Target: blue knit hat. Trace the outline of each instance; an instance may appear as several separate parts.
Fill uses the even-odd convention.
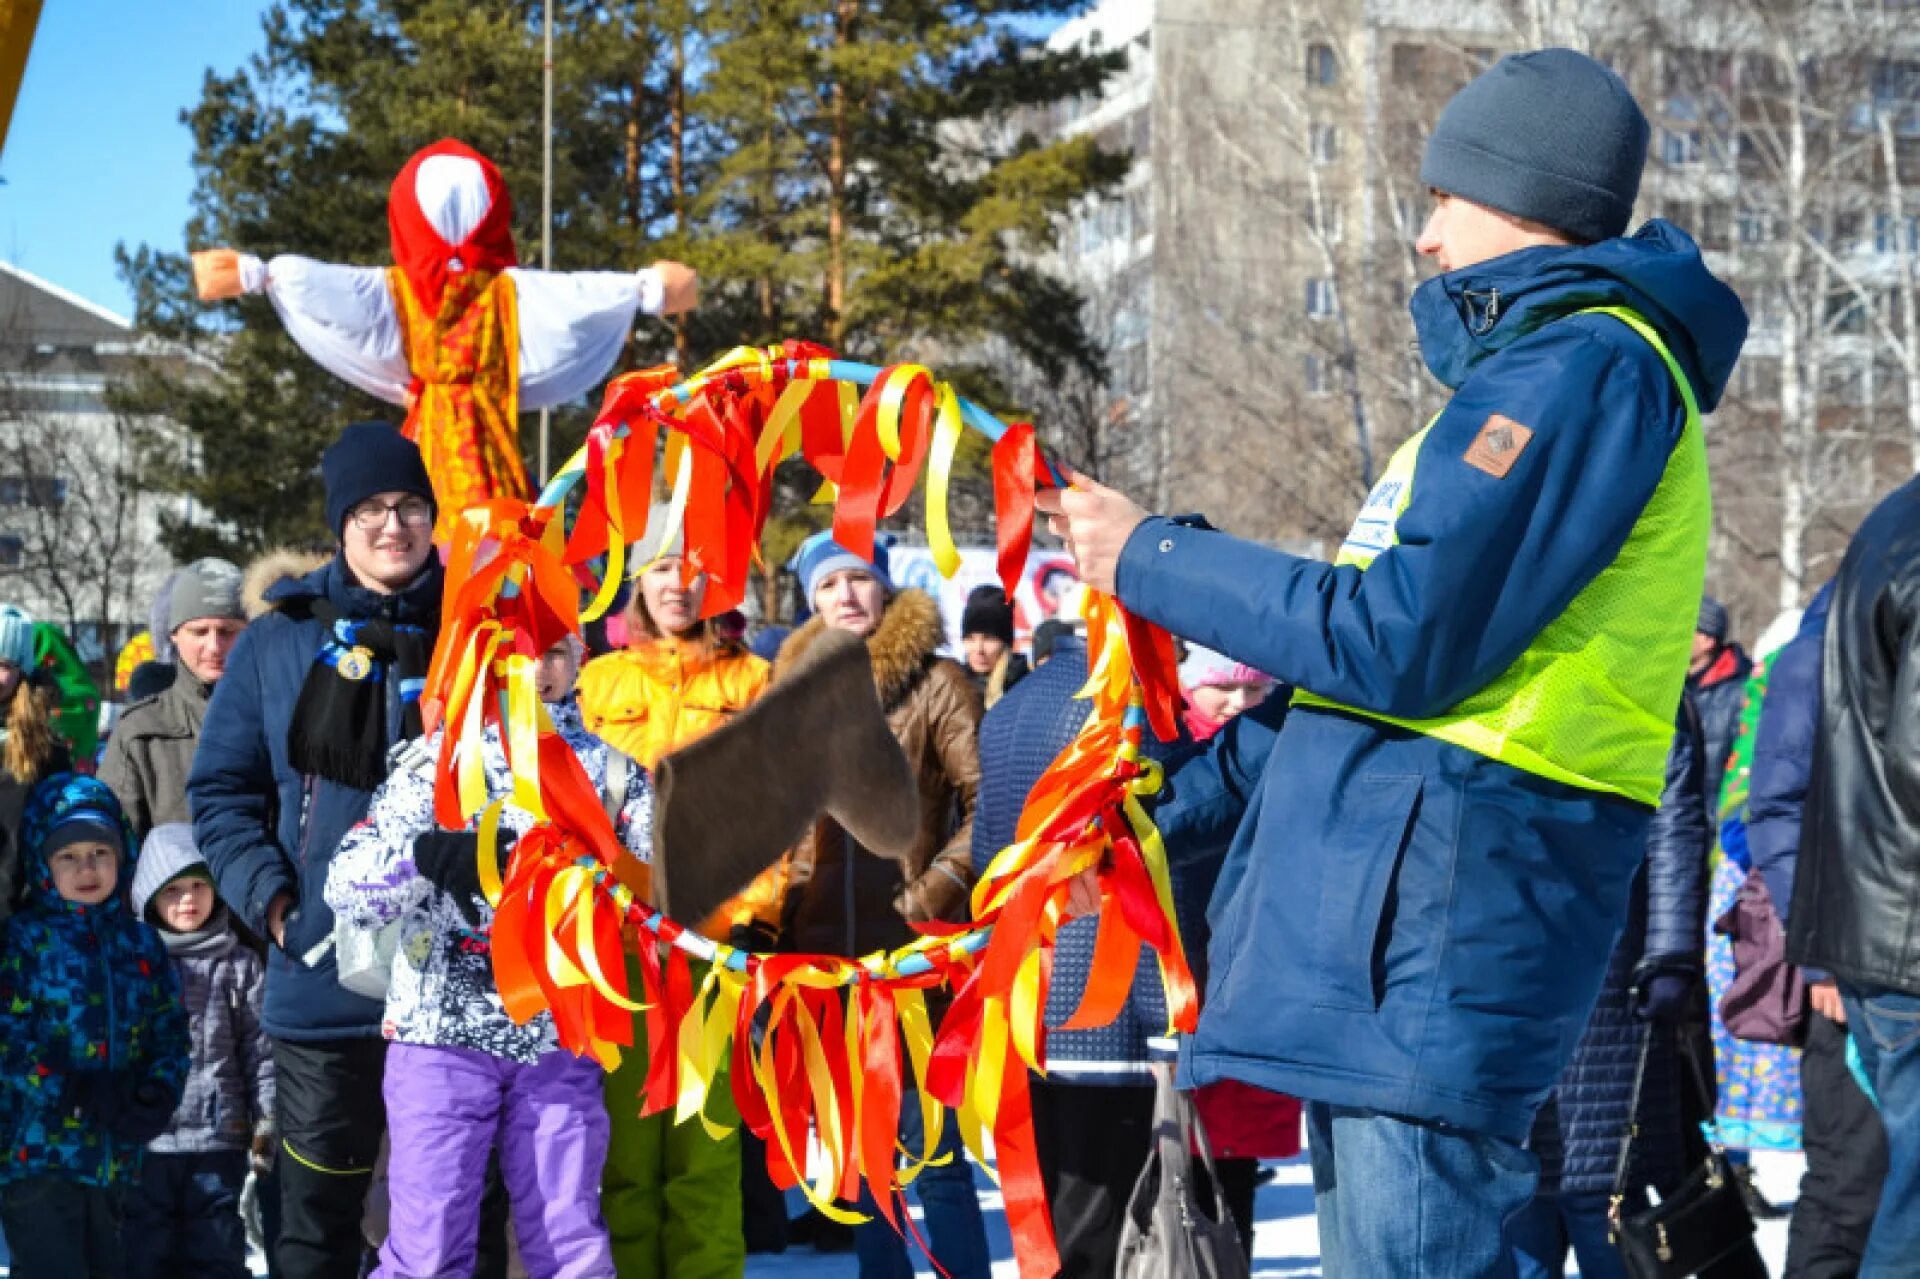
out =
[[[1423,185],[1547,226],[1587,242],[1617,237],[1626,231],[1645,165],[1649,134],[1648,121],[1620,76],[1586,55],[1563,48],[1506,56],[1458,92],[1443,111],[1428,142],[1420,176]]]
[[[346,519],[353,508],[369,498],[383,493],[396,492],[419,495],[434,504],[433,490],[418,447],[388,423],[374,421],[351,424],[323,454],[321,466],[325,488],[326,514],[330,530],[337,537],[343,536]]]
[[[833,573],[848,569],[861,569],[873,574],[891,594],[894,588],[888,572],[887,547],[876,539],[874,560],[864,559],[834,541],[830,531],[822,531],[811,536],[802,544],[791,562],[793,571],[801,581],[804,601],[811,607],[814,593],[820,582]]]
[[[118,799],[106,785],[95,777],[63,772],[44,779],[28,795],[22,819],[23,877],[29,902],[57,900],[47,859],[60,848],[82,839],[110,844],[119,852],[121,884],[126,886],[137,872],[137,842]],[[118,893],[104,905],[110,907],[120,898]]]
[[[25,673],[31,673],[36,665],[35,623],[31,616],[14,605],[0,606],[0,660],[12,664]]]

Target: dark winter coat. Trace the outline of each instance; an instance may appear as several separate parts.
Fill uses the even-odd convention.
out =
[[[1689,683],[1704,726],[1705,736],[1702,758],[1707,777],[1705,796],[1706,812],[1710,823],[1717,823],[1718,801],[1727,765],[1740,732],[1740,723],[1745,704],[1745,687],[1753,667],[1752,659],[1734,642],[1723,646],[1716,658],[1697,678],[1690,678]]]
[[[922,591],[906,589],[893,596],[868,644],[876,685],[888,723],[914,771],[919,794],[919,834],[908,856],[899,862],[867,852],[829,819],[819,822],[792,856],[782,919],[783,946],[791,951],[855,956],[902,945],[916,937],[908,922],[966,920],[973,881],[971,846],[979,774],[977,734],[982,714],[980,697],[961,665],[937,655],[945,635],[936,603]],[[787,639],[775,664],[775,680],[825,629],[817,617]]]
[[[1255,734],[1222,734],[1175,789],[1203,798],[1197,838],[1217,838],[1220,797],[1249,772],[1260,778],[1213,897],[1209,989],[1197,1033],[1183,1044],[1183,1078],[1192,1085],[1230,1077],[1277,1092],[1523,1140],[1589,1017],[1624,920],[1653,813],[1636,803],[1544,779],[1454,744],[1335,710],[1296,705],[1264,759]],[[1397,541],[1365,570],[1295,556],[1181,522],[1152,517],[1134,531],[1118,563],[1118,596],[1130,609],[1172,631],[1335,702],[1408,719],[1438,715],[1495,680],[1617,555],[1660,483],[1687,420],[1679,390],[1657,351],[1615,318],[1574,312],[1613,303],[1635,310],[1663,335],[1704,410],[1717,404],[1746,335],[1743,309],[1683,233],[1656,220],[1636,235],[1588,246],[1532,248],[1426,281],[1412,306],[1427,366],[1456,393],[1425,436],[1412,489],[1369,499],[1398,510]],[[1495,412],[1532,427],[1529,443],[1502,479],[1466,460]],[[1158,807],[1170,841],[1190,839],[1184,803],[1170,798]]]
[[[1803,814],[1820,720],[1821,654],[1833,590],[1831,583],[1823,587],[1806,610],[1796,637],[1773,656],[1768,670],[1767,687],[1755,738],[1745,816],[1747,843],[1753,866],[1761,871],[1778,916],[1787,919],[1801,844]]]
[[[48,791],[28,809],[25,837],[26,902],[7,924],[0,950],[0,1161],[0,1182],[46,1175],[103,1187],[126,1184],[137,1178],[143,1147],[118,1139],[99,1121],[75,1113],[84,1077],[98,1077],[123,1102],[145,1086],[156,1085],[177,1104],[190,1069],[190,1040],[177,980],[158,935],[133,914],[123,892],[138,862],[134,855],[121,859],[121,889],[97,906],[81,906],[58,896],[39,843],[63,817]],[[86,786],[99,787],[93,779],[75,779]]]
[[[183,1095],[168,1130],[149,1147],[165,1154],[247,1150],[255,1134],[271,1124],[274,1113],[275,1076],[269,1041],[260,1021],[264,997],[264,964],[257,954],[238,939],[224,906],[195,935],[183,936],[158,929],[179,983],[192,1043],[192,1064]],[[144,843],[141,873],[130,899],[135,914],[153,924],[147,909],[160,888],[191,867],[204,864],[185,824],[167,823]]]
[[[1821,717],[1788,922],[1788,958],[1803,967],[1823,970],[1850,984],[1920,993],[1920,480],[1913,480],[1885,499],[1859,527],[1836,577],[1822,653]]]
[[[1703,965],[1707,854],[1712,840],[1704,818],[1703,727],[1691,704],[1683,703],[1661,802],[1648,839],[1647,860],[1634,885],[1625,928],[1613,950],[1599,998],[1570,1060],[1535,1122],[1529,1145],[1541,1158],[1540,1194],[1605,1194],[1611,1190],[1621,1142],[1631,1119],[1629,1104],[1639,1048],[1649,1025],[1634,1014],[1632,992],[1638,978],[1659,971],[1683,971],[1698,977]],[[1642,1130],[1635,1148],[1634,1185],[1672,1186],[1684,1164],[1679,1067],[1672,1032],[1657,1028],[1638,1118]]]
[[[1031,672],[1027,657],[1010,649],[1003,653],[990,672],[982,674],[967,668],[966,673],[981,694],[984,708],[990,710],[1013,688]]]
[[[109,739],[99,776],[113,789],[138,836],[143,839],[157,826],[191,821],[185,791],[199,737],[213,688],[181,667],[168,690],[128,707]]]
[[[1075,698],[1088,679],[1088,654],[1083,640],[1063,636],[1049,661],[1036,668],[985,715],[980,734],[981,782],[973,834],[973,870],[978,877],[997,854],[1015,841],[1018,820],[1032,786],[1086,724],[1091,704]],[[1147,1039],[1168,1033],[1168,1010],[1159,971],[1151,950],[1142,946],[1129,999],[1112,1023],[1093,1030],[1047,1032],[1047,1066],[1051,1081],[1087,1085],[1151,1085]],[[1046,1018],[1049,1027],[1064,1024],[1073,1014],[1085,990],[1094,954],[1099,921],[1089,918],[1066,923],[1056,937]],[[1225,852],[1219,856],[1185,864],[1172,876],[1177,920],[1186,947],[1201,981],[1206,941],[1204,907]]]
[[[325,625],[311,613],[314,600],[329,599],[344,620],[381,618],[438,631],[443,574],[436,556],[418,580],[401,592],[385,596],[354,584],[342,558],[338,557],[303,577],[282,580],[265,592],[272,610],[250,625],[234,648],[212,698],[188,785],[196,842],[216,877],[222,898],[254,934],[267,938],[266,910],[277,894],[288,893],[294,900],[285,920],[284,948],[270,945],[264,1023],[271,1036],[296,1041],[379,1036],[382,1004],[342,989],[329,947],[334,917],[323,896],[329,864],[343,837],[366,815],[373,793],[300,773],[288,761],[288,741],[295,704],[325,636]],[[404,731],[397,680],[385,679],[388,743]]]

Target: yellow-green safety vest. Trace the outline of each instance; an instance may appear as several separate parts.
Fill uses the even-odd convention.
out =
[[[1625,308],[1600,307],[1581,312],[1611,315],[1632,329],[1659,354],[1676,382],[1686,410],[1686,425],[1654,492],[1618,554],[1499,676],[1440,715],[1426,719],[1405,719],[1347,706],[1301,690],[1294,704],[1325,707],[1414,730],[1538,776],[1658,806],[1704,582],[1712,504],[1699,403],[1685,375],[1658,332],[1639,315]],[[1431,424],[1398,450],[1374,492],[1391,495],[1391,516],[1395,522],[1410,502],[1418,456]],[[1358,525],[1335,562],[1367,570],[1381,550],[1398,543],[1397,527],[1363,533]]]

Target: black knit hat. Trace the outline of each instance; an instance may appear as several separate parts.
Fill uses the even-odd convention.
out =
[[[961,633],[963,637],[975,634],[994,636],[1010,646],[1013,640],[1014,630],[1013,609],[1003,589],[996,585],[981,585],[970,592],[963,611]]]
[[[1423,185],[1538,223],[1587,242],[1617,237],[1626,231],[1642,177],[1650,133],[1648,121],[1620,76],[1591,58],[1568,49],[1547,49],[1505,57],[1463,88],[1444,108],[1430,137],[1421,170]]]
[[[388,423],[372,421],[349,425],[323,455],[321,466],[325,489],[326,511],[329,526],[336,539],[343,536],[347,515],[364,500],[382,493],[396,492],[419,495],[434,504],[433,490],[418,447]]]

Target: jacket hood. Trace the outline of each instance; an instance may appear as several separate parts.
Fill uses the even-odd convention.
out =
[[[136,916],[144,918],[148,904],[161,888],[183,872],[196,865],[206,866],[195,844],[191,824],[176,822],[162,824],[151,829],[143,847],[138,869],[131,878],[131,905]]]
[[[21,827],[21,873],[26,887],[25,898],[27,909],[47,914],[97,918],[126,912],[128,891],[138,871],[138,841],[114,793],[97,778],[71,773],[58,773],[37,784],[27,799]],[[72,820],[89,818],[118,825],[124,852],[115,890],[99,905],[88,906],[64,900],[55,889],[45,854],[46,841],[56,828]]]
[[[1592,306],[1621,306],[1637,312],[1659,331],[1683,369],[1704,413],[1712,411],[1721,399],[1748,331],[1747,315],[1734,291],[1709,271],[1693,239],[1674,225],[1656,218],[1634,235],[1582,246],[1531,248],[1429,279],[1416,290],[1410,305],[1424,359],[1436,379],[1456,389],[1479,361],[1557,319]]]
[[[272,609],[272,605],[267,598],[267,592],[285,579],[303,577],[326,565],[331,558],[328,554],[302,551],[291,548],[281,547],[268,550],[249,563],[243,575],[242,588],[243,607],[250,622]]]
[[[936,656],[946,637],[937,602],[922,590],[909,588],[895,593],[887,603],[877,630],[867,639],[876,685],[883,707],[891,710],[920,678],[929,659]],[[807,650],[826,628],[823,618],[815,617],[794,633],[782,645],[775,665],[776,675]]]
[[[271,610],[302,612],[321,598],[330,601],[341,617],[363,620],[381,618],[427,628],[438,628],[444,573],[437,553],[430,556],[423,571],[410,585],[392,594],[381,594],[354,583],[342,554],[336,554],[323,565],[299,577],[285,577],[267,588],[262,597]]]

